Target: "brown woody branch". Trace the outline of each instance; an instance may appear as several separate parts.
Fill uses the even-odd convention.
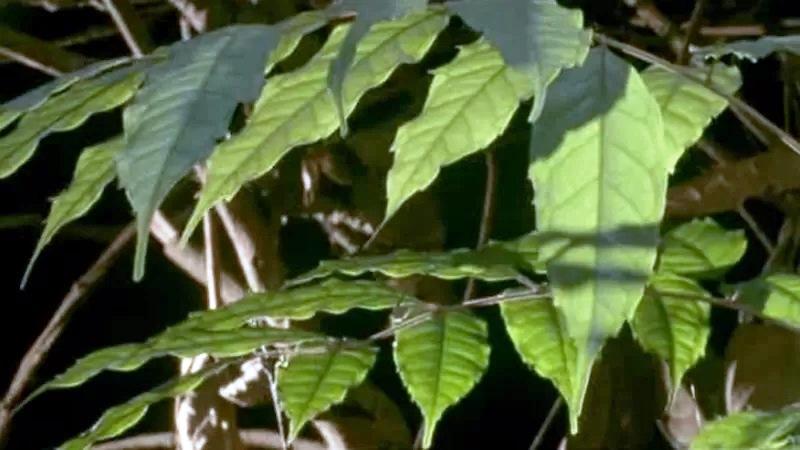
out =
[[[85,56],[65,50],[53,44],[14,30],[5,26],[0,25],[0,55],[52,76],[58,76],[64,73],[76,70],[88,64],[91,60]]]

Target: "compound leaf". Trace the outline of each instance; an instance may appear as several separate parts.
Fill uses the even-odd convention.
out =
[[[290,421],[288,437],[290,442],[294,440],[307,422],[333,405],[342,402],[349,389],[361,383],[375,362],[377,349],[373,347],[347,348],[343,343],[322,353],[301,353],[290,358],[287,365],[278,370],[277,380],[279,396],[285,412]]]
[[[487,328],[483,321],[468,311],[448,311],[434,314],[431,319],[416,325],[400,329],[396,334],[394,353],[396,365],[401,378],[412,398],[420,408],[424,417],[424,429],[423,448],[430,448],[436,425],[445,410],[466,395],[478,381],[488,366],[490,349],[487,340]]]

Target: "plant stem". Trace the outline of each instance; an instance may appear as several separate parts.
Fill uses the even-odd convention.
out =
[[[541,444],[548,430],[560,409],[563,403],[563,399],[559,396],[554,402],[549,411],[544,421],[540,427],[534,439],[529,448],[529,450],[537,450]]]
[[[486,180],[484,193],[483,206],[478,238],[476,245],[476,249],[482,249],[488,241],[492,228],[495,205],[497,169],[496,161],[493,150],[490,148],[484,152],[486,171]],[[465,301],[471,298],[474,294],[476,286],[476,282],[474,278],[470,278],[467,283],[463,297]]]

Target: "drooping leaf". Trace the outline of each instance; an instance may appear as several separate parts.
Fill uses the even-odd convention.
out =
[[[660,67],[653,65],[642,72],[641,76],[645,84],[660,106],[664,121],[666,148],[668,152],[668,167],[673,168],[684,151],[696,142],[710,122],[728,106],[727,100],[719,96],[706,87]],[[741,86],[741,75],[736,67],[719,64],[703,69],[691,69],[696,78],[705,80],[710,85],[728,94],[734,94]]]
[[[230,365],[230,362],[223,362],[206,367],[194,373],[176,378],[154,389],[135,397],[127,402],[108,409],[94,425],[89,430],[59,446],[59,450],[84,450],[89,448],[94,444],[100,441],[118,436],[138,423],[144,416],[151,405],[160,401],[179,396],[196,389],[208,378],[217,374]]]
[[[97,78],[77,81],[60,94],[50,97],[24,115],[12,132],[0,138],[0,178],[10,176],[32,156],[41,139],[54,132],[67,131],[78,127],[93,114],[113,109],[128,100],[135,92],[143,78],[142,73],[132,70],[122,70],[111,72]]]
[[[130,58],[119,58],[117,59],[107,60],[95,63],[71,73],[66,74],[16,97],[0,106],[0,131],[13,121],[20,115],[27,111],[39,106],[51,96],[63,91],[78,81],[96,76],[117,66],[122,65],[130,61]]]
[[[218,330],[210,330],[177,325],[142,343],[134,344],[123,344],[98,350],[80,359],[70,368],[36,390],[26,401],[27,402],[46,391],[74,387],[82,384],[102,371],[107,370],[126,372],[136,370],[151,359],[169,355],[185,358],[189,358],[203,354],[208,354],[214,357],[232,357],[245,355],[263,347],[285,347],[316,340],[323,340],[324,336],[302,330],[266,328],[245,328]]]
[[[387,176],[387,196],[388,200],[384,222],[388,221],[411,195],[424,189],[432,183],[442,167],[487,147],[504,131],[522,100],[529,98],[532,94],[531,85],[525,76],[506,65],[499,53],[484,40],[462,47],[456,58],[450,63],[434,71],[434,78],[422,113],[416,118],[400,127],[391,148],[395,156],[393,165]]]
[[[72,182],[69,187],[54,199],[42,233],[23,277],[22,284],[24,286],[36,260],[43,249],[63,226],[85,214],[100,197],[104,189],[115,177],[113,158],[125,143],[118,137],[94,146],[86,148],[82,153],[78,160]]]
[[[691,450],[759,449],[760,450],[789,448],[789,439],[792,434],[800,434],[800,408],[794,407],[774,412],[748,411],[735,414],[716,420],[705,425],[691,444]]]
[[[311,143],[328,136],[338,127],[334,103],[327,88],[326,77],[332,60],[336,57],[348,30],[348,26],[340,26],[334,30],[323,48],[303,67],[293,72],[273,77],[264,90],[246,127],[237,135],[220,145],[209,160],[207,180],[192,216],[186,226],[183,236],[185,241],[199,223],[204,213],[218,201],[231,199],[243,184],[262,175],[274,167],[280,159],[294,147]],[[427,12],[410,16],[399,21],[382,23],[374,27],[359,45],[356,56],[343,87],[346,115],[351,114],[363,93],[385,82],[400,62],[417,61],[423,57],[438,34],[447,24],[447,17],[438,12]]]
[[[748,305],[768,316],[800,326],[800,275],[778,273],[770,275],[764,278],[759,278],[742,283],[734,287],[737,293],[736,300]],[[732,292],[734,289],[727,289]]]
[[[381,310],[388,309],[401,305],[410,305],[417,302],[414,298],[380,283],[365,281],[346,281],[331,279],[318,284],[300,287],[292,289],[251,295],[223,308],[195,313],[182,325],[217,330],[231,329],[238,327],[250,320],[266,317],[302,320],[310,318],[317,313],[342,314],[352,309]]]
[[[331,62],[331,66],[328,72],[328,86],[331,92],[338,115],[343,137],[348,134],[346,103],[343,90],[348,71],[356,58],[358,45],[373,25],[379,22],[395,20],[412,13],[423,11],[427,5],[427,0],[337,0],[328,9],[328,13],[332,16],[339,16],[345,13],[355,13],[356,17],[341,45],[338,55]],[[406,54],[406,62],[412,62],[415,58],[410,54]]]
[[[551,301],[542,299],[529,299],[501,303],[500,309],[508,333],[518,353],[526,364],[530,366],[536,373],[552,382],[564,398],[569,409],[570,427],[573,433],[577,430],[578,421],[584,396],[583,389],[575,371],[576,351],[573,341],[567,334],[563,318]]]
[[[755,40],[740,40],[731,42],[723,45],[719,45],[696,48],[691,50],[694,56],[699,59],[714,58],[720,58],[726,55],[733,55],[741,59],[747,59],[754,62],[766,57],[775,52],[785,52],[800,55],[800,35],[792,35],[790,36],[765,36]]]
[[[671,230],[663,237],[662,250],[659,261],[659,271],[702,278],[713,277],[719,275],[737,262],[743,256],[747,246],[747,238],[742,230],[727,230],[721,227],[710,218],[695,220],[679,226]]]
[[[531,142],[532,162],[529,173],[535,189],[535,202],[539,232],[555,236],[541,245],[540,255],[546,264],[556,307],[562,312],[568,334],[574,339],[577,351],[575,369],[580,386],[586,386],[593,362],[606,338],[617,333],[627,318],[631,318],[641,297],[655,261],[659,222],[663,216],[668,171],[663,150],[663,127],[659,107],[634,69],[607,49],[599,48],[592,51],[582,67],[565,71],[551,87],[542,117],[533,125]]]
[[[553,0],[461,0],[448,2],[447,6],[465,20],[467,24],[484,34],[485,38],[499,50],[505,62],[527,76],[532,83],[536,98],[530,117],[531,121],[535,121],[541,113],[545,102],[547,86],[553,81],[561,70],[579,65],[584,61],[591,43],[591,31],[583,29],[583,18],[580,10],[563,8]]]
[[[274,27],[255,25],[239,25],[221,29],[172,46],[167,60],[153,67],[148,75],[147,83],[137,95],[124,117],[126,145],[116,158],[118,175],[137,216],[137,231],[138,235],[134,278],[138,280],[143,276],[148,230],[152,216],[174,184],[184,176],[194,165],[207,157],[217,141],[225,136],[232,116],[238,104],[255,100],[263,84],[263,73],[268,54],[278,45],[279,33]]]
[[[449,311],[435,314],[431,319],[419,324],[401,329],[397,332],[394,348],[394,357],[399,374],[412,398],[420,408],[424,417],[424,429],[423,448],[430,448],[436,425],[445,410],[466,395],[478,381],[488,366],[490,349],[487,340],[487,328],[483,321],[468,311]]]
[[[534,239],[511,241],[512,242],[493,242],[478,250],[460,249],[444,252],[416,252],[403,249],[387,255],[373,256],[358,256],[344,259],[324,261],[315,269],[295,279],[293,283],[299,284],[338,273],[350,276],[357,276],[369,272],[377,272],[392,278],[399,278],[415,275],[426,275],[448,280],[467,278],[474,278],[486,281],[498,281],[515,279],[522,270],[534,270],[531,266],[536,260],[538,244]]]
[[[710,331],[710,306],[700,301],[692,301],[686,297],[709,297],[708,293],[692,280],[668,273],[659,273],[652,277],[650,287],[638,307],[631,323],[632,330],[637,340],[645,350],[668,362],[673,389],[671,399],[680,387],[683,374],[703,356]]]
[[[343,343],[323,353],[309,354],[301,353],[291,358],[286,366],[279,369],[277,379],[279,396],[286,414],[290,421],[288,436],[289,441],[294,440],[307,422],[333,405],[343,401],[348,390],[362,382],[373,365],[377,354],[377,349],[372,347],[347,348]]]

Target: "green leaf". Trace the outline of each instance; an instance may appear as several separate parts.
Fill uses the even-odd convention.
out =
[[[0,106],[0,131],[13,121],[20,115],[39,106],[51,96],[61,92],[81,80],[94,77],[112,68],[129,62],[131,58],[119,58],[95,63],[73,72],[61,76],[23,94],[1,105]]]
[[[631,323],[632,331],[644,350],[665,360],[669,365],[673,390],[671,397],[679,390],[683,374],[704,356],[706,344],[710,333],[710,306],[700,301],[692,301],[686,297],[709,297],[708,293],[692,280],[668,273],[659,273],[652,277],[650,287],[638,307]]]
[[[328,76],[328,86],[333,97],[343,136],[348,134],[347,116],[348,115],[344,93],[344,85],[348,72],[357,56],[357,46],[374,24],[383,21],[392,21],[413,13],[425,10],[428,0],[338,0],[328,8],[328,12],[332,17],[340,16],[344,13],[356,13],[356,18],[343,41],[337,56],[332,60]],[[411,54],[406,54],[406,62],[411,62],[415,60]]]
[[[401,378],[412,398],[420,408],[424,417],[424,431],[423,448],[430,448],[435,427],[445,410],[466,395],[479,380],[488,366],[490,349],[487,340],[488,336],[486,325],[483,321],[468,311],[448,311],[434,314],[431,319],[416,325],[400,329],[396,334],[394,357]]]
[[[486,281],[496,281],[516,279],[522,270],[533,270],[531,264],[537,260],[538,243],[533,239],[521,239],[516,241],[506,242],[491,242],[480,250],[460,249],[444,252],[416,252],[403,249],[387,255],[373,256],[359,256],[338,260],[322,261],[317,268],[293,280],[292,284],[300,284],[337,273],[352,276],[359,276],[368,272],[377,272],[392,278],[399,278],[415,275],[426,275],[448,280],[467,278],[474,278]]]
[[[311,354],[299,354],[291,358],[286,366],[279,369],[277,377],[279,395],[285,412],[290,421],[288,437],[290,442],[294,440],[307,422],[333,405],[342,402],[349,389],[361,383],[375,362],[377,349],[372,347],[348,348],[341,343],[335,347],[323,353]]]
[[[461,0],[456,2],[448,2],[447,6],[464,19],[466,23],[484,34],[485,38],[501,52],[506,63],[528,76],[533,85],[536,98],[530,117],[530,121],[535,121],[540,115],[545,102],[547,86],[553,81],[561,70],[579,65],[584,61],[591,45],[591,31],[583,29],[583,18],[580,10],[563,8],[553,0]]]
[[[800,55],[800,35],[792,35],[790,36],[767,36],[754,40],[743,40],[735,41],[722,45],[709,46],[692,49],[692,52],[695,58],[703,59],[712,58],[718,59],[726,55],[733,55],[738,58],[745,59],[755,62],[772,54],[778,52],[785,52]]]
[[[221,29],[172,46],[169,52],[169,58],[151,69],[146,83],[127,110],[124,118],[126,145],[116,158],[118,175],[137,216],[137,231],[138,235],[134,276],[138,280],[143,276],[149,226],[154,213],[170,190],[194,165],[207,157],[217,141],[225,136],[232,116],[238,104],[256,99],[263,84],[263,71],[269,53],[278,45],[279,33],[272,27],[257,25],[240,25]]]
[[[750,411],[735,414],[716,420],[705,425],[691,444],[691,450],[713,450],[746,449],[760,450],[788,448],[790,441],[790,435],[800,433],[800,408],[792,407],[774,412]]]
[[[269,56],[264,72],[269,73],[273,67],[284,59],[290,56],[296,49],[303,37],[327,24],[327,17],[323,11],[307,11],[296,15],[278,24],[281,34],[280,40],[276,48]]]
[[[230,365],[229,361],[205,367],[197,372],[174,379],[150,391],[137,396],[125,403],[108,409],[92,427],[81,435],[66,442],[59,446],[59,450],[84,450],[89,448],[94,444],[100,441],[118,436],[138,423],[144,416],[151,405],[160,401],[185,394],[198,388],[206,379],[219,373]]]
[[[250,295],[226,307],[192,314],[183,326],[220,330],[236,328],[250,320],[266,317],[281,318],[293,320],[305,320],[321,312],[333,314],[342,314],[352,309],[380,310],[389,309],[398,306],[418,303],[414,298],[380,283],[365,281],[345,281],[332,279],[318,284],[286,290]]]
[[[247,125],[238,135],[220,145],[208,161],[207,180],[195,209],[184,230],[183,241],[187,240],[208,209],[221,200],[230,200],[245,183],[258,177],[272,169],[284,155],[294,147],[311,143],[326,137],[335,131],[339,124],[336,117],[334,103],[327,88],[326,78],[331,62],[336,56],[348,31],[348,26],[340,26],[334,30],[323,48],[303,67],[293,72],[272,77],[264,90]],[[349,116],[363,94],[384,82],[401,62],[417,61],[423,57],[439,33],[447,25],[447,17],[437,12],[428,12],[409,16],[399,21],[383,23],[375,26],[360,44],[353,64],[344,85],[345,111]]]
[[[747,240],[745,234],[742,230],[726,230],[709,218],[692,221],[681,225],[669,231],[663,238],[661,254],[659,260],[659,271],[702,278],[712,278],[722,274],[727,269],[737,263],[744,254],[747,247]]]
[[[121,70],[108,73],[98,78],[78,81],[61,94],[50,97],[38,106],[30,110],[19,122],[14,130],[0,139],[0,178],[9,177],[32,156],[41,139],[54,132],[67,131],[78,127],[93,114],[113,109],[129,99],[141,83],[143,76],[139,71]]]
[[[605,48],[593,49],[582,67],[564,72],[552,86],[541,119],[532,126],[532,163],[528,173],[535,187],[535,202],[539,235],[552,237],[542,244],[541,255],[546,264],[556,307],[562,312],[568,333],[575,341],[577,351],[575,368],[579,385],[586,386],[592,365],[607,337],[616,335],[626,319],[631,318],[641,297],[655,261],[659,224],[664,212],[667,178],[667,170],[663,148],[663,127],[659,107],[634,69]]]
[[[759,278],[742,283],[736,286],[736,300],[751,306],[765,315],[780,320],[792,323],[800,326],[800,276],[792,274],[773,274],[763,278]]]
[[[72,182],[69,187],[54,199],[43,231],[33,253],[22,280],[22,286],[24,286],[36,260],[43,249],[61,228],[70,222],[84,215],[99,199],[104,189],[115,177],[114,164],[114,157],[124,144],[123,139],[119,137],[94,146],[86,148],[82,153],[78,160]]]
[[[526,77],[505,65],[499,53],[483,39],[462,48],[452,62],[434,71],[434,78],[423,111],[418,117],[402,126],[398,131],[391,150],[395,155],[394,163],[387,176],[387,194],[388,200],[384,223],[394,215],[403,203],[415,193],[424,189],[432,183],[442,167],[487,147],[504,131],[522,100],[529,98],[532,94],[529,82]]]
[[[575,373],[576,351],[574,343],[567,333],[562,315],[549,299],[538,299],[532,298],[501,303],[500,308],[507,331],[517,351],[524,362],[534,369],[536,373],[552,382],[564,398],[569,409],[570,425],[573,434],[577,431],[579,414],[582,408],[585,387]]]
[[[104,370],[128,372],[135,370],[152,359],[169,355],[185,358],[206,354],[219,358],[245,355],[263,347],[285,347],[316,340],[323,340],[324,336],[305,331],[269,328],[245,328],[218,330],[210,330],[177,325],[142,343],[113,346],[96,351],[80,359],[67,370],[39,388],[24,402],[26,403],[46,391],[74,387],[82,384]]]
[[[645,84],[660,106],[664,121],[666,147],[668,151],[668,165],[672,170],[683,152],[697,141],[711,121],[728,106],[728,101],[719,96],[706,87],[660,67],[653,65],[640,74]],[[696,78],[706,80],[707,85],[712,85],[721,91],[733,95],[742,85],[741,75],[736,67],[719,64],[704,69],[696,68],[690,69]]]

